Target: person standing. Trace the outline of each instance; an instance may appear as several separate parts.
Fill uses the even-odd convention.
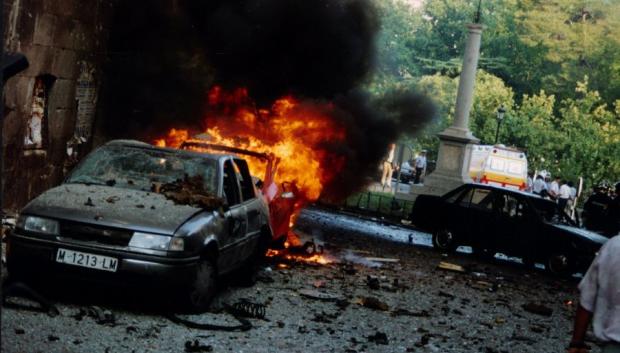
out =
[[[559,190],[561,178],[558,176],[556,176],[553,181],[549,184],[548,191],[549,197],[553,200],[557,202],[557,200],[559,196]]]
[[[540,197],[545,197],[547,193],[547,185],[544,179],[541,175],[537,175],[533,185],[533,190],[532,188],[533,193],[542,196]]]
[[[620,270],[620,237],[616,236],[604,243],[579,285],[580,295],[579,306],[576,313],[572,338],[568,348],[568,353],[587,353],[590,347],[585,344],[585,336],[588,326],[591,320],[595,336],[604,344],[602,353],[620,353],[620,294]]]
[[[588,198],[584,204],[581,218],[584,220],[584,225],[586,229],[594,231],[604,231],[606,221],[605,217],[608,207],[611,202],[611,198],[607,194],[605,190],[605,185],[601,183],[593,188],[593,193]]]
[[[571,198],[571,189],[566,180],[563,180],[558,192],[557,203],[558,201],[558,209],[563,212],[566,212],[566,210],[568,203]]]
[[[529,171],[527,175],[526,186],[526,187],[525,191],[529,193],[533,193],[534,180],[533,179],[533,172]]]
[[[393,163],[396,144],[391,143],[387,154],[383,160],[383,168],[381,182],[382,187],[385,191],[385,188],[391,189],[391,181],[393,169],[392,165]]]
[[[414,184],[420,184],[421,178],[426,168],[427,161],[426,156],[426,150],[422,150],[419,155],[415,160],[415,169],[416,173],[415,175]]]
[[[615,183],[615,191],[614,189],[615,197],[611,200],[607,209],[607,219],[605,233],[606,236],[611,237],[618,235],[620,231],[620,182]]]

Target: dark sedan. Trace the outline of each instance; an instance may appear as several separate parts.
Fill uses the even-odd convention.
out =
[[[553,202],[532,194],[482,184],[465,184],[442,196],[420,195],[415,201],[411,215],[412,223],[417,226],[432,233],[433,246],[442,251],[452,251],[461,245],[471,246],[474,253],[491,258],[497,251],[509,256],[522,257],[524,264],[544,263],[546,268],[553,273],[566,274],[587,269],[599,249],[607,239],[597,234],[578,228],[566,214],[558,210],[557,205]]]
[[[95,150],[80,163],[63,184],[47,191],[33,200],[22,210],[15,231],[8,237],[7,258],[10,275],[31,279],[48,273],[123,283],[143,280],[147,284],[163,284],[178,291],[191,309],[205,310],[214,294],[216,277],[220,274],[240,269],[242,275],[251,275],[252,264],[263,255],[271,236],[267,206],[255,188],[245,160],[229,155],[216,155],[155,147],[135,141],[113,141]]]

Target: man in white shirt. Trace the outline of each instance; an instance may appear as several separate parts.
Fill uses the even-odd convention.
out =
[[[568,185],[566,180],[564,180],[561,185],[558,192],[558,209],[561,211],[565,211],[569,200],[571,198],[571,194],[572,194],[570,186]]]
[[[559,184],[561,180],[560,176],[556,176],[553,181],[549,184],[548,193],[551,199],[553,200],[557,200],[559,196]]]
[[[537,175],[533,185],[533,193],[539,195],[543,198],[546,194],[547,186],[542,176],[541,175]]]
[[[383,169],[381,181],[382,188],[385,189],[386,187],[391,190],[391,181],[393,169],[392,164],[393,164],[395,148],[396,146],[393,142],[389,146],[389,150],[387,155],[383,161]]]
[[[421,179],[421,177],[424,172],[426,168],[427,161],[426,156],[426,150],[422,150],[419,155],[415,160],[415,169],[416,173],[414,182],[415,184],[419,184]]]
[[[601,353],[620,353],[620,236],[615,236],[608,240],[602,247],[579,285],[580,293],[580,303],[576,314],[573,334],[568,353],[587,353],[589,348],[584,342],[585,334],[591,319],[594,335],[605,344]]]

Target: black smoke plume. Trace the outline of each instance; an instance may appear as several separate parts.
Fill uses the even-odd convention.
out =
[[[377,14],[370,0],[229,0],[211,1],[189,0],[152,0],[146,6],[141,2],[127,1],[118,3],[110,37],[110,59],[107,66],[105,92],[106,106],[104,124],[110,137],[129,137],[147,139],[162,136],[171,127],[201,128],[208,88],[215,84],[228,88],[247,87],[259,107],[269,107],[276,98],[290,94],[311,104],[328,101],[336,106],[333,117],[346,126],[348,137],[344,144],[324,143],[324,148],[347,158],[347,167],[333,184],[326,186],[325,195],[344,196],[378,174],[377,168],[389,143],[395,142],[401,133],[415,133],[434,116],[434,108],[424,97],[408,92],[397,91],[387,92],[380,98],[372,98],[359,87],[370,79],[375,59],[375,38],[380,27]]]

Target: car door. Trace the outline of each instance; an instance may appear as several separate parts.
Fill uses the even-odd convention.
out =
[[[509,192],[501,192],[496,199],[495,213],[498,221],[497,234],[497,250],[507,255],[515,256],[521,256],[530,243],[529,238],[533,231],[535,234],[535,229],[531,229],[532,225],[528,218],[531,217],[531,211],[525,201],[520,195]]]
[[[493,205],[496,195],[495,190],[481,187],[476,187],[472,189],[467,220],[467,224],[469,231],[469,244],[474,248],[491,250],[495,249],[495,232],[498,221],[493,212]]]
[[[232,159],[228,158],[224,161],[223,172],[223,191],[228,205],[228,209],[225,213],[225,217],[227,221],[227,234],[228,240],[223,248],[218,264],[221,269],[228,269],[234,266],[243,260],[243,241],[247,231],[247,221],[246,207],[242,202],[242,196],[240,187],[234,165]]]
[[[259,200],[251,177],[247,163],[245,160],[239,158],[235,158],[234,161],[236,176],[239,182],[241,189],[242,203],[245,208],[247,223],[246,233],[242,237],[242,244],[239,245],[242,247],[242,257],[246,258],[252,254],[256,246],[260,234],[263,221],[261,217],[261,200]]]
[[[467,242],[470,236],[469,227],[469,209],[473,191],[472,185],[465,185],[463,189],[446,197],[443,202],[442,213],[439,217],[440,223],[444,224],[451,231],[459,238],[459,243]]]

